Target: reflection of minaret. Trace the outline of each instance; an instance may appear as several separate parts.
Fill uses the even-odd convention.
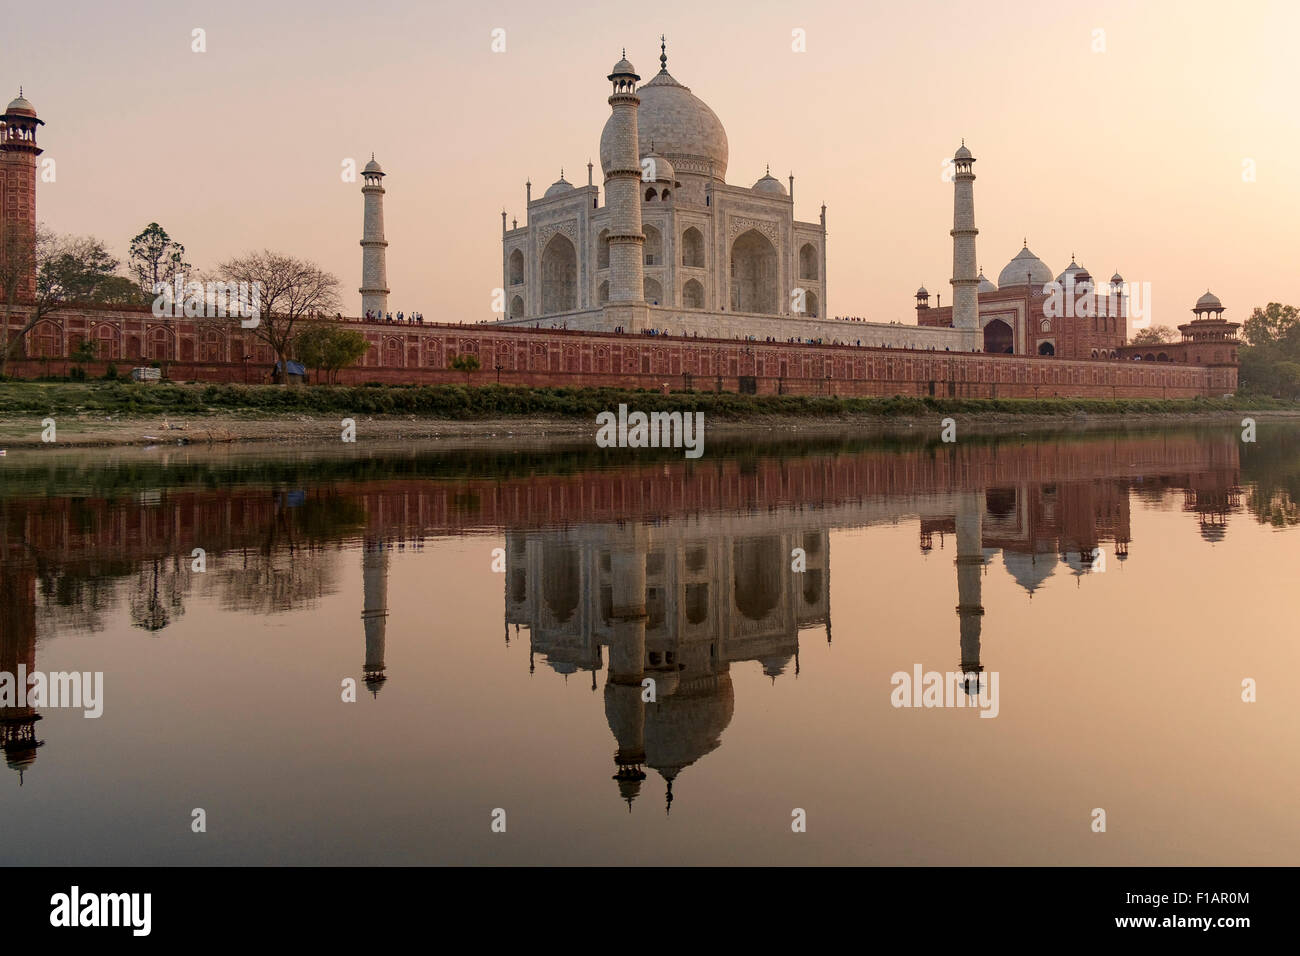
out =
[[[387,591],[389,560],[387,548],[383,541],[367,539],[364,546],[363,559],[363,580],[364,608],[361,616],[364,623],[366,656],[363,668],[365,684],[376,698],[379,688],[386,679],[384,658],[385,650],[387,607]]]
[[[956,562],[959,596],[957,611],[960,623],[961,672],[966,675],[979,673],[984,669],[980,663],[980,646],[983,609],[982,602],[982,575],[984,560],[982,548],[982,519],[984,504],[982,492],[972,492],[959,494],[955,525],[957,544]],[[967,694],[979,693],[979,680],[966,682]]]
[[[633,540],[611,552],[612,613],[612,632],[608,677],[605,690],[606,716],[619,747],[615,755],[617,771],[613,779],[617,781],[621,795],[631,807],[645,777],[645,705],[642,699],[642,681],[644,673],[646,618],[646,552],[643,527],[631,530]]]
[[[18,683],[20,665],[29,676],[35,669],[35,569],[7,567],[0,561],[0,673],[11,675],[15,695],[19,692]],[[30,706],[0,706],[0,743],[7,765],[18,771],[21,784],[23,771],[35,761],[37,748],[44,744],[35,736],[35,723],[42,717]]]

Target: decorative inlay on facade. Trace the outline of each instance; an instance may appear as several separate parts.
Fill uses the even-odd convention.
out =
[[[577,246],[578,240],[578,226],[576,220],[568,220],[563,222],[545,225],[538,229],[538,248],[544,250],[551,239],[558,232],[564,235]]]
[[[729,222],[729,238],[734,240],[738,235],[751,229],[758,230],[775,244],[779,244],[779,228],[776,222],[745,217],[732,217]]]

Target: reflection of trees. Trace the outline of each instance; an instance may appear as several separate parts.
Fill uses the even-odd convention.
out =
[[[224,557],[216,578],[223,606],[227,609],[267,613],[286,611],[315,601],[336,589],[337,569],[332,550],[327,551],[324,546],[364,527],[366,516],[364,504],[358,499],[332,494],[308,498],[290,494],[279,497],[274,519],[264,527],[261,545],[230,553]]]
[[[288,546],[283,548],[260,550],[245,549],[224,555],[221,568],[215,573],[223,609],[259,613],[282,612],[313,603],[336,589],[337,571],[334,553],[317,546]]]
[[[41,567],[39,574],[37,629],[40,638],[71,630],[95,632],[104,630],[104,614],[117,604],[119,579],[135,571],[129,564],[115,562],[104,566],[98,565],[90,569],[76,569]]]
[[[1243,443],[1242,458],[1243,475],[1248,483],[1245,504],[1246,510],[1262,523],[1277,527],[1300,525],[1300,436],[1290,429],[1276,428],[1260,429],[1256,443]]]
[[[185,613],[184,598],[191,586],[192,573],[189,560],[174,556],[170,558],[156,558],[142,566],[136,576],[129,600],[130,615],[133,625],[152,632],[160,631]]]

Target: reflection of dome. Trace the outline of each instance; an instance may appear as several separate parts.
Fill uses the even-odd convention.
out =
[[[1038,554],[1004,551],[1003,556],[1004,566],[1018,584],[1031,594],[1041,586],[1053,573],[1058,562],[1054,552]]]
[[[779,654],[774,654],[760,659],[764,674],[774,680],[777,676],[781,676],[785,671],[787,667],[793,659],[793,655],[787,654],[783,655]]]
[[[1025,285],[1027,273],[1029,285],[1040,285],[1053,282],[1051,269],[1026,247],[1001,270],[997,284],[1000,289]]]
[[[543,198],[549,198],[569,192],[573,190],[574,186],[565,180],[562,169],[560,178],[547,189]]]
[[[719,747],[722,734],[731,721],[734,710],[734,691],[730,675],[725,673],[715,678],[696,678],[686,689],[668,697],[660,696],[657,704],[646,704],[644,737],[647,766],[657,770],[667,781],[672,781],[680,771]]]
[[[756,192],[783,197],[788,195],[786,188],[778,180],[771,176],[769,172],[757,181],[752,188]]]
[[[638,110],[638,141],[642,144],[654,143],[654,151],[680,166],[683,159],[712,164],[712,176],[724,181],[729,155],[729,147],[726,132],[716,114],[686,87],[679,83],[664,69],[636,92],[641,100]],[[602,132],[599,151],[602,168],[608,172],[610,167],[615,116],[611,116]]]

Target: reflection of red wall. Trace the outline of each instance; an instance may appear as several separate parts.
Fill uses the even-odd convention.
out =
[[[679,338],[465,325],[398,326],[381,323],[349,322],[347,326],[362,332],[373,346],[358,366],[340,372],[339,383],[494,383],[545,386],[610,386],[739,391],[741,377],[755,377],[758,393],[861,396],[924,395],[967,397],[1191,397],[1235,392],[1237,369],[1108,361],[1073,361],[1015,356]],[[60,374],[72,364],[63,360],[73,336],[107,323],[126,345],[123,361],[138,361],[145,341],[151,360],[171,359],[170,378],[215,381],[261,381],[273,359],[265,345],[235,325],[218,333],[187,320],[158,320],[147,310],[71,310],[42,325],[42,336],[26,341],[28,359],[11,364],[16,375]],[[482,370],[469,374],[450,370],[450,360],[461,354],[478,355]],[[106,361],[88,364],[91,375],[103,373]],[[225,356],[220,360],[194,361],[194,356]],[[854,338],[852,323],[846,323],[844,338]],[[241,361],[244,354],[252,356],[247,370]],[[19,311],[11,321],[20,325],[24,318]]]
[[[959,445],[899,453],[880,451],[788,459],[764,458],[744,467],[735,459],[701,462],[661,461],[641,467],[566,475],[436,481],[414,478],[333,481],[308,495],[355,497],[365,505],[367,534],[440,534],[506,528],[532,528],[577,522],[600,522],[783,506],[822,507],[876,497],[909,496],[1020,485],[1070,482],[1073,488],[1094,481],[1143,475],[1146,483],[1185,487],[1192,481],[1232,488],[1239,481],[1238,444],[1231,433],[1220,439],[1161,437],[1007,446]],[[289,518],[266,487],[236,485],[219,492],[182,489],[161,492],[158,502],[56,497],[6,501],[0,513],[0,560],[18,560],[33,552],[61,564],[185,555],[195,546],[214,552],[287,543],[294,532]],[[1126,521],[1126,512],[1085,495],[1072,512],[1068,535],[1082,540]]]

